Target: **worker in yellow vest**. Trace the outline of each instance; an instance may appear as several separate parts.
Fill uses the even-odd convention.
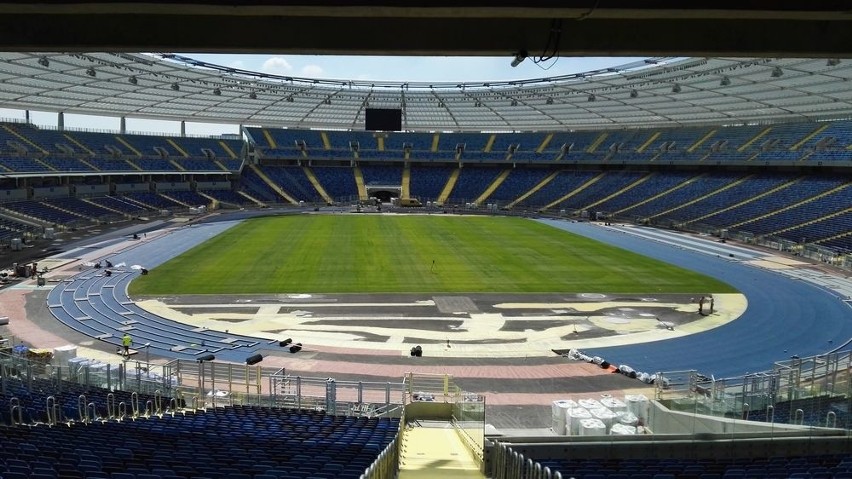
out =
[[[129,333],[125,333],[122,339],[122,343],[124,350],[124,355],[125,357],[129,357],[129,351],[130,347],[132,344],[132,339]]]

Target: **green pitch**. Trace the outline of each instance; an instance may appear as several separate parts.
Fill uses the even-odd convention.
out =
[[[503,217],[481,217],[361,215],[302,215],[249,219],[131,282],[130,293],[134,295],[258,293],[483,292],[506,292],[705,293],[733,292],[732,287],[711,278],[529,220]]]

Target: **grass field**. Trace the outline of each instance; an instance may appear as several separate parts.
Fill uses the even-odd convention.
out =
[[[454,292],[555,292],[652,293],[656,292],[713,293],[733,292],[731,287],[714,279],[556,229],[530,220],[501,217],[334,215],[302,215],[262,218],[248,220],[133,281],[129,290],[134,295],[255,293]]]

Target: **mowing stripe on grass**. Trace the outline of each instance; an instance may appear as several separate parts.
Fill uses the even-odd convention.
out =
[[[518,218],[490,217],[363,215],[303,215],[251,219],[167,262],[131,283],[130,292],[135,295],[260,293],[479,292],[513,292],[569,293],[586,292],[629,293],[716,293],[733,292],[732,288],[714,279],[532,221]]]

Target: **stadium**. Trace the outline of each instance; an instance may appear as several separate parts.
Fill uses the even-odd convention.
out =
[[[279,76],[232,68],[170,53],[131,53],[121,32],[100,53],[24,35],[0,54],[0,107],[27,111],[24,121],[0,121],[0,243],[2,247],[2,400],[4,448],[0,478],[394,478],[398,477],[595,478],[852,477],[850,442],[852,307],[852,135],[852,65],[839,45],[848,33],[826,26],[812,50],[788,50],[792,59],[719,43],[717,56],[707,46],[683,42],[680,50],[639,47],[643,52],[696,52],[695,56],[649,56],[643,61],[565,76],[481,83],[368,82]],[[202,136],[138,133],[124,127],[132,118],[239,125],[239,135]],[[384,53],[492,54],[503,47],[497,32],[489,45],[404,44]],[[64,127],[66,113],[121,117],[121,129],[107,132]],[[56,112],[57,125],[35,125],[29,111]],[[534,41],[506,59],[534,61]],[[375,52],[368,37],[351,41],[354,53]],[[578,13],[580,32],[595,8]],[[292,38],[284,49],[311,51]],[[472,17],[471,31],[491,32]],[[324,53],[337,49],[311,37]],[[532,27],[521,17],[516,34]],[[320,20],[304,11],[306,25]]]

